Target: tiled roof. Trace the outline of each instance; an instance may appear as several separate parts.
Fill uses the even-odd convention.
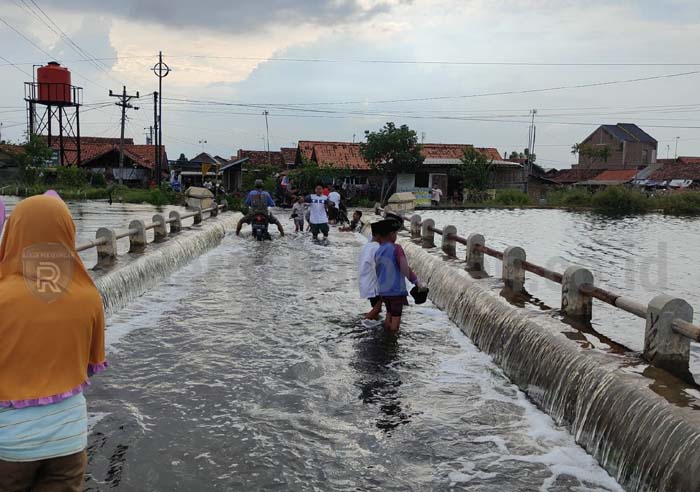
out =
[[[300,141],[298,149],[303,157],[317,162],[322,165],[353,169],[364,170],[370,169],[369,163],[364,160],[361,153],[359,143],[306,141]],[[475,148],[471,145],[465,144],[429,144],[422,144],[422,154],[425,158],[438,161],[443,160],[448,164],[463,157],[465,150]],[[476,148],[476,150],[484,154],[491,160],[502,160],[500,154],[496,148]]]
[[[237,159],[248,158],[249,160],[249,164],[253,166],[263,166],[268,165],[268,151],[259,151],[239,149],[237,155]],[[271,165],[279,167],[286,167],[283,162],[282,153],[278,151],[271,151],[269,154]]]
[[[700,180],[700,158],[679,158],[677,162],[665,163],[661,169],[653,173],[650,179],[659,181],[666,180]],[[680,159],[686,159],[684,161]]]
[[[88,141],[81,136],[81,165],[86,165],[99,158],[111,152],[119,152],[118,138],[116,144],[112,143],[84,143],[91,140],[96,137],[87,137]],[[144,145],[124,144],[124,153],[133,163],[152,170],[155,166],[154,159],[155,147],[152,145]],[[67,157],[71,163],[75,161],[77,151],[74,149],[66,149]],[[167,166],[167,156],[164,147],[161,147],[162,162]],[[51,147],[58,148],[58,142]],[[133,142],[132,138],[127,140]]]
[[[616,181],[625,182],[630,181],[635,178],[638,171],[636,170],[607,170],[593,177],[592,180],[600,182],[601,181]]]
[[[570,184],[591,179],[600,174],[600,170],[596,169],[586,169],[583,168],[579,169],[564,169],[549,177],[555,181],[564,184]]]
[[[204,151],[188,161],[191,163],[194,164],[218,164],[217,160],[209,154]]]
[[[0,144],[0,152],[1,152],[8,155],[15,155],[20,154],[24,152],[24,147],[19,145],[7,144]]]
[[[369,164],[362,156],[359,144],[348,143],[328,142],[322,143],[318,142],[313,146],[312,159],[321,166],[326,166],[340,168],[362,170],[370,170]]]
[[[602,128],[612,135],[617,139],[621,141],[639,142],[652,143],[658,143],[655,139],[649,135],[636,125],[631,123],[618,123],[615,125],[602,125]]]

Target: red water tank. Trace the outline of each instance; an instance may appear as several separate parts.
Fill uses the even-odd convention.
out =
[[[37,79],[39,90],[38,98],[40,102],[45,102],[61,104],[72,103],[71,86],[71,74],[69,70],[56,62],[50,62],[46,65],[37,69]]]

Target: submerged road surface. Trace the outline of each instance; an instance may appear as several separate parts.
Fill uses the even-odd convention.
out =
[[[488,357],[477,350],[447,317],[429,303],[407,308],[400,337],[387,336],[382,329],[364,327],[358,322],[368,303],[359,299],[356,286],[356,257],[365,239],[358,235],[332,231],[330,246],[314,245],[307,234],[263,244],[233,237],[109,320],[108,335],[110,370],[97,378],[88,392],[91,426],[87,490],[160,491],[238,490],[243,491],[429,490],[518,491],[610,491],[622,489],[569,435],[533,406]]]

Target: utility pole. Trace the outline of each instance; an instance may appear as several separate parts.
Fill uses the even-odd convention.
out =
[[[159,93],[155,90],[153,94],[154,98],[154,162],[154,168],[156,172],[156,179],[158,183],[159,170],[160,168],[159,160],[160,162],[160,151],[159,130],[158,111],[158,107]]]
[[[677,159],[678,155],[678,144],[680,137],[678,136],[676,137],[675,138],[675,148],[674,159]]]
[[[525,165],[523,171],[524,177],[523,182],[524,188],[524,192],[528,194],[529,177],[531,173],[532,166],[532,162],[534,151],[536,136],[535,115],[537,114],[537,110],[532,108],[531,113],[531,125],[529,131],[528,149],[528,153]]]
[[[267,149],[268,165],[271,165],[270,144],[269,146],[269,134],[268,115],[269,113],[266,109],[263,113],[264,117],[265,115],[266,131],[266,143]]]
[[[153,145],[153,126],[143,128],[148,132],[145,133],[146,137],[146,145]]]
[[[114,94],[112,90],[109,91],[109,96],[118,98],[116,105],[122,107],[121,118],[121,132],[119,152],[119,185],[123,184],[124,141],[125,125],[126,115],[126,109],[131,109],[138,110],[139,108],[131,105],[130,102],[132,99],[136,99],[140,98],[138,90],[135,95],[129,95],[126,91],[126,86],[123,86],[123,90],[121,94]]]
[[[156,159],[155,165],[156,171],[156,181],[159,187],[161,183],[161,162],[162,154],[160,150],[162,145],[162,81],[170,72],[170,68],[163,61],[162,50],[159,53],[159,61],[152,69],[152,70],[159,80],[159,86],[158,93],[154,93],[154,102],[157,102],[153,111],[157,111],[156,120],[156,132],[157,136]],[[159,95],[161,99],[157,99]]]

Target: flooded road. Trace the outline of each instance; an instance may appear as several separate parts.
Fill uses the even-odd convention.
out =
[[[233,236],[110,319],[107,333],[111,369],[96,379],[88,394],[92,428],[89,444],[88,490],[242,490],[338,490],[606,491],[622,489],[574,441],[572,436],[537,409],[513,386],[489,357],[478,351],[447,317],[429,303],[407,308],[401,334],[396,338],[358,323],[368,304],[357,297],[355,259],[365,239],[359,235],[332,231],[330,246],[313,245],[308,236],[294,236],[264,244]]]

